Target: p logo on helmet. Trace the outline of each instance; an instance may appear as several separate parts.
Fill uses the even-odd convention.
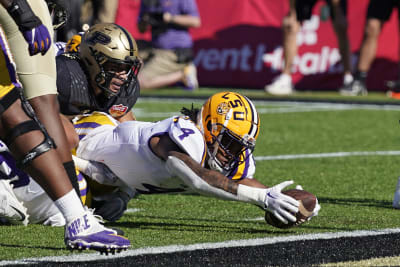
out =
[[[85,68],[91,79],[104,94],[108,99],[126,93],[128,88],[132,88],[132,84],[137,82],[137,75],[141,66],[141,62],[138,56],[138,48],[136,42],[130,33],[123,27],[113,23],[101,23],[93,26],[86,31],[82,37],[79,54]],[[118,93],[110,89],[111,80],[115,77],[115,73],[124,71],[128,77]]]

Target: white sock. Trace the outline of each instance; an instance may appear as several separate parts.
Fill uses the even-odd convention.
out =
[[[281,79],[290,83],[291,83],[292,79],[291,80],[291,75],[284,73],[283,72],[280,76],[280,80]]]
[[[346,85],[351,83],[351,81],[352,83],[354,79],[352,75],[353,74],[350,74],[348,73],[344,75],[343,84]]]
[[[84,214],[85,211],[79,198],[76,193],[74,189],[71,190],[71,191],[55,201],[54,202],[54,203],[63,215],[65,219],[67,224],[76,218]]]

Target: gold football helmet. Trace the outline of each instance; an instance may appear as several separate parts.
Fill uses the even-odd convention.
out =
[[[231,171],[246,160],[250,153],[246,153],[246,150],[254,151],[256,140],[259,134],[260,120],[254,105],[248,98],[238,93],[232,92],[221,92],[210,97],[202,107],[197,120],[199,128],[203,132],[208,149],[209,158],[208,163],[211,169],[222,171]],[[228,160],[224,163],[219,160],[217,156],[218,153],[223,153],[223,156]]]
[[[134,89],[134,86],[128,86],[133,82],[137,83],[137,75],[141,66],[141,62],[138,56],[138,48],[135,40],[127,30],[117,24],[111,23],[101,23],[91,27],[83,34],[80,46],[80,57],[86,69],[87,73],[97,86],[104,91],[105,95],[109,98],[117,94],[109,89],[110,83],[116,72],[125,71],[128,76],[125,86],[121,86],[119,93],[129,88]]]

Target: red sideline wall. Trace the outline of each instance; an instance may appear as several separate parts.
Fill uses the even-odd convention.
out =
[[[282,19],[288,10],[288,0],[197,0],[202,22],[202,27],[191,30],[195,43],[195,63],[198,69],[199,82],[201,86],[214,86],[244,88],[262,88],[278,75],[282,64],[282,32],[280,27]],[[312,19],[303,25],[302,29],[298,36],[299,50],[293,70],[293,79],[298,90],[336,90],[342,83],[342,68],[335,35],[330,20],[322,20],[320,16],[321,9],[325,5],[325,1],[319,1],[314,8]],[[397,10],[394,10],[390,20],[385,24],[379,39],[377,55],[370,72],[366,85],[373,90],[385,90],[384,81],[397,78],[398,71],[399,31],[397,25]],[[349,22],[348,33],[351,45],[353,66],[356,64],[362,39],[368,0],[348,1],[348,18]],[[137,17],[140,0],[120,0],[116,22],[129,30],[135,38],[149,40],[150,34],[140,34],[136,27]]]

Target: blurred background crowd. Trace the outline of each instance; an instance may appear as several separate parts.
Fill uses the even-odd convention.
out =
[[[331,91],[338,91],[345,95],[365,95],[369,91],[396,91],[399,72],[398,62],[399,58],[399,22],[398,15],[399,0],[372,1],[366,0],[349,1],[341,0],[218,0],[71,0],[71,13],[66,27],[57,33],[57,41],[67,41],[73,34],[87,29],[90,25],[103,22],[114,22],[124,27],[130,32],[138,43],[141,57],[145,60],[140,79],[142,89],[160,88],[170,85],[181,85],[188,90],[195,90],[198,86],[248,88],[264,90],[269,94],[284,95],[306,90]],[[188,29],[189,37],[171,34],[163,37],[166,28],[175,32],[183,28]],[[170,54],[161,54],[165,49],[175,51],[175,64],[164,66],[165,59],[171,63]],[[270,87],[277,82],[284,83],[275,88]],[[154,54],[163,61],[154,61]],[[282,77],[285,72],[290,74]],[[150,27],[142,26],[147,23]]]

